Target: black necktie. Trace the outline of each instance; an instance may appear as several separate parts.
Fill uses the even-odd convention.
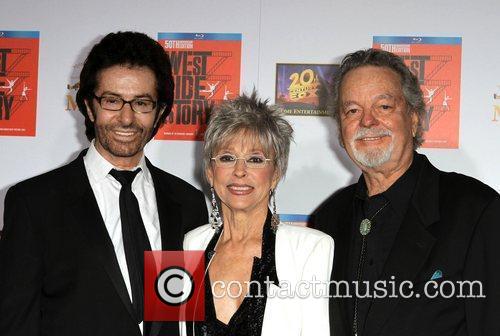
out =
[[[142,219],[137,199],[133,193],[131,187],[133,181],[136,175],[141,169],[139,168],[134,171],[120,171],[113,168],[110,173],[122,186],[120,191],[119,200],[120,213],[123,241],[126,260],[130,280],[132,295],[132,306],[138,323],[143,322],[144,312],[144,297],[143,293],[144,285],[144,251],[150,251],[151,247]]]

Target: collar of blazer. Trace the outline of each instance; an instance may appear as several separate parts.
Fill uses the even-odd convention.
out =
[[[161,230],[162,250],[182,250],[182,245],[184,233],[184,228],[182,224],[182,204],[175,198],[176,193],[168,179],[169,175],[158,168],[152,165],[150,161],[146,158],[146,163],[150,171],[155,189],[156,200]]]

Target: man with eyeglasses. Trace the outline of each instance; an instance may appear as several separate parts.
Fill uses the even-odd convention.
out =
[[[91,144],[70,164],[20,183],[9,189],[5,200],[4,233],[0,242],[0,335],[118,335],[122,336],[159,335],[175,335],[179,333],[178,323],[144,322],[143,282],[144,274],[144,250],[181,250],[184,233],[208,221],[204,195],[186,182],[155,167],[145,158],[143,149],[156,133],[171,110],[174,86],[169,58],[158,43],[142,33],[130,32],[110,33],[93,47],[85,62],[80,77],[80,86],[77,96],[78,107],[85,118],[86,134]]]

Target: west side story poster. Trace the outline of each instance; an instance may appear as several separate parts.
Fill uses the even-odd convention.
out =
[[[36,136],[36,130],[37,84],[38,80],[39,38],[39,32],[35,31],[0,31],[0,136]]]
[[[458,148],[459,144],[460,92],[461,68],[461,59],[462,41],[461,37],[427,37],[385,36],[373,36],[373,47],[394,53],[402,57],[410,70],[418,77],[426,105],[426,114],[424,122],[424,135],[425,141],[422,147],[433,148]]]
[[[226,100],[235,98],[240,92],[241,44],[241,33],[158,33],[158,40],[168,54],[171,61],[175,85],[175,91],[173,108],[164,125],[154,138],[158,140],[176,140],[199,141],[203,140],[209,115],[214,106]]]

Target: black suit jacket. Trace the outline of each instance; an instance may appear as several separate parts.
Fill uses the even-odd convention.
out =
[[[111,241],[105,226],[87,176],[83,162],[84,150],[77,159],[65,166],[22,182],[10,188],[5,199],[4,230],[0,245],[0,335],[65,335],[140,336],[140,331],[132,316],[130,301]],[[147,162],[154,184],[157,202],[163,250],[181,250],[184,233],[207,222],[207,211],[203,194],[184,181],[157,168]],[[174,335],[178,333],[178,323],[155,323],[151,327],[151,335]]]
[[[402,280],[412,280],[414,294],[419,293],[420,298],[374,298],[366,320],[363,336],[388,335],[440,336],[451,335],[500,335],[500,251],[500,197],[493,189],[474,179],[460,174],[442,172],[432,166],[425,156],[416,154],[424,162],[405,217],[386,262],[380,280],[391,280],[391,276],[395,276],[397,287]],[[358,263],[349,254],[351,240],[355,185],[351,185],[335,194],[322,205],[313,216],[314,226],[331,235],[335,241],[335,252],[332,279],[339,281],[348,279],[347,270]],[[425,297],[424,286],[437,271],[443,276],[435,281],[447,291],[449,284],[443,281],[480,280],[487,298],[448,298],[438,297],[433,299]],[[353,312],[346,310],[346,299],[334,298],[330,300],[330,309],[332,334],[336,336],[351,335]],[[433,283],[427,288],[430,295],[435,295]],[[468,295],[464,286],[462,295]],[[409,293],[405,288],[405,295]]]

